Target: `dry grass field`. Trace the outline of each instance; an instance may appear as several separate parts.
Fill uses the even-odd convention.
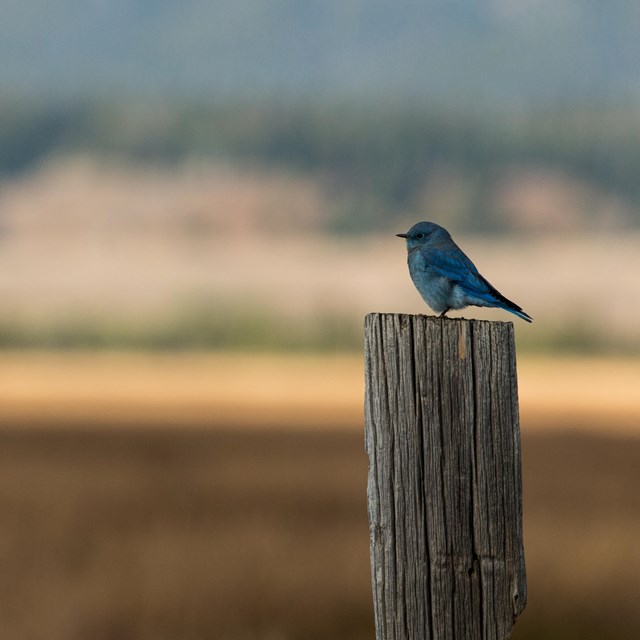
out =
[[[0,433],[0,614],[3,636],[15,640],[170,640],[286,640],[361,640],[373,638],[365,493],[367,462],[358,430],[197,430],[176,428],[155,430],[22,430],[5,427]],[[538,433],[524,437],[525,536],[530,602],[513,635],[516,640],[633,640],[640,625],[637,595],[640,564],[639,440],[572,434]]]
[[[176,356],[4,354],[0,359],[0,611],[2,636],[14,640],[360,640],[373,638],[366,510],[367,459],[363,449],[361,361],[359,357]],[[640,623],[637,598],[640,570],[640,453],[637,361],[560,361],[524,358],[520,361],[526,545],[530,603],[513,636],[517,640],[635,640]]]

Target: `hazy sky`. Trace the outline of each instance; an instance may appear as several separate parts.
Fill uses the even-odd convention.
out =
[[[385,99],[481,103],[542,104],[581,100],[619,102],[640,97],[640,4],[625,0],[464,0],[215,0],[55,0],[25,0],[4,6],[0,30],[0,81],[5,92],[63,96],[129,94],[194,98],[231,95],[327,98],[363,96]]]

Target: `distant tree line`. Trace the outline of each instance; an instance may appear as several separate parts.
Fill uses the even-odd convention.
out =
[[[475,185],[474,217],[462,223],[480,230],[492,230],[491,218],[483,200],[483,189],[504,166],[554,168],[624,199],[640,222],[640,129],[637,116],[632,112],[579,108],[566,108],[544,113],[473,117],[461,110],[414,109],[366,104],[326,105],[224,104],[220,105],[114,104],[34,105],[8,101],[0,103],[0,176],[25,172],[52,155],[79,152],[111,155],[132,161],[167,165],[196,157],[232,163],[277,166],[296,172],[320,174],[327,185],[350,206],[350,216],[336,215],[331,224],[338,231],[365,224],[372,228],[388,225],[389,215],[414,210],[426,176],[442,167],[451,168]]]

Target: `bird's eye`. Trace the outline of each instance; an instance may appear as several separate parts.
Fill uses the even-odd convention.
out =
[[[416,239],[421,239],[425,236],[424,235],[423,233],[419,233],[415,235]]]

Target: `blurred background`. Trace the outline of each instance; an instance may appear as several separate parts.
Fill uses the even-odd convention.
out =
[[[640,328],[640,5],[631,2],[484,0],[471,1],[257,0],[126,0],[98,2],[28,0],[5,7],[0,25],[0,625],[3,638],[62,640],[269,640],[373,638],[363,433],[362,317],[369,311],[428,313],[407,275],[404,243],[393,236],[425,218],[444,225],[494,285],[536,319],[530,326],[514,318],[518,347],[529,604],[512,637],[520,640],[629,639],[638,637],[640,573]],[[472,308],[452,316],[510,320],[505,313]]]

